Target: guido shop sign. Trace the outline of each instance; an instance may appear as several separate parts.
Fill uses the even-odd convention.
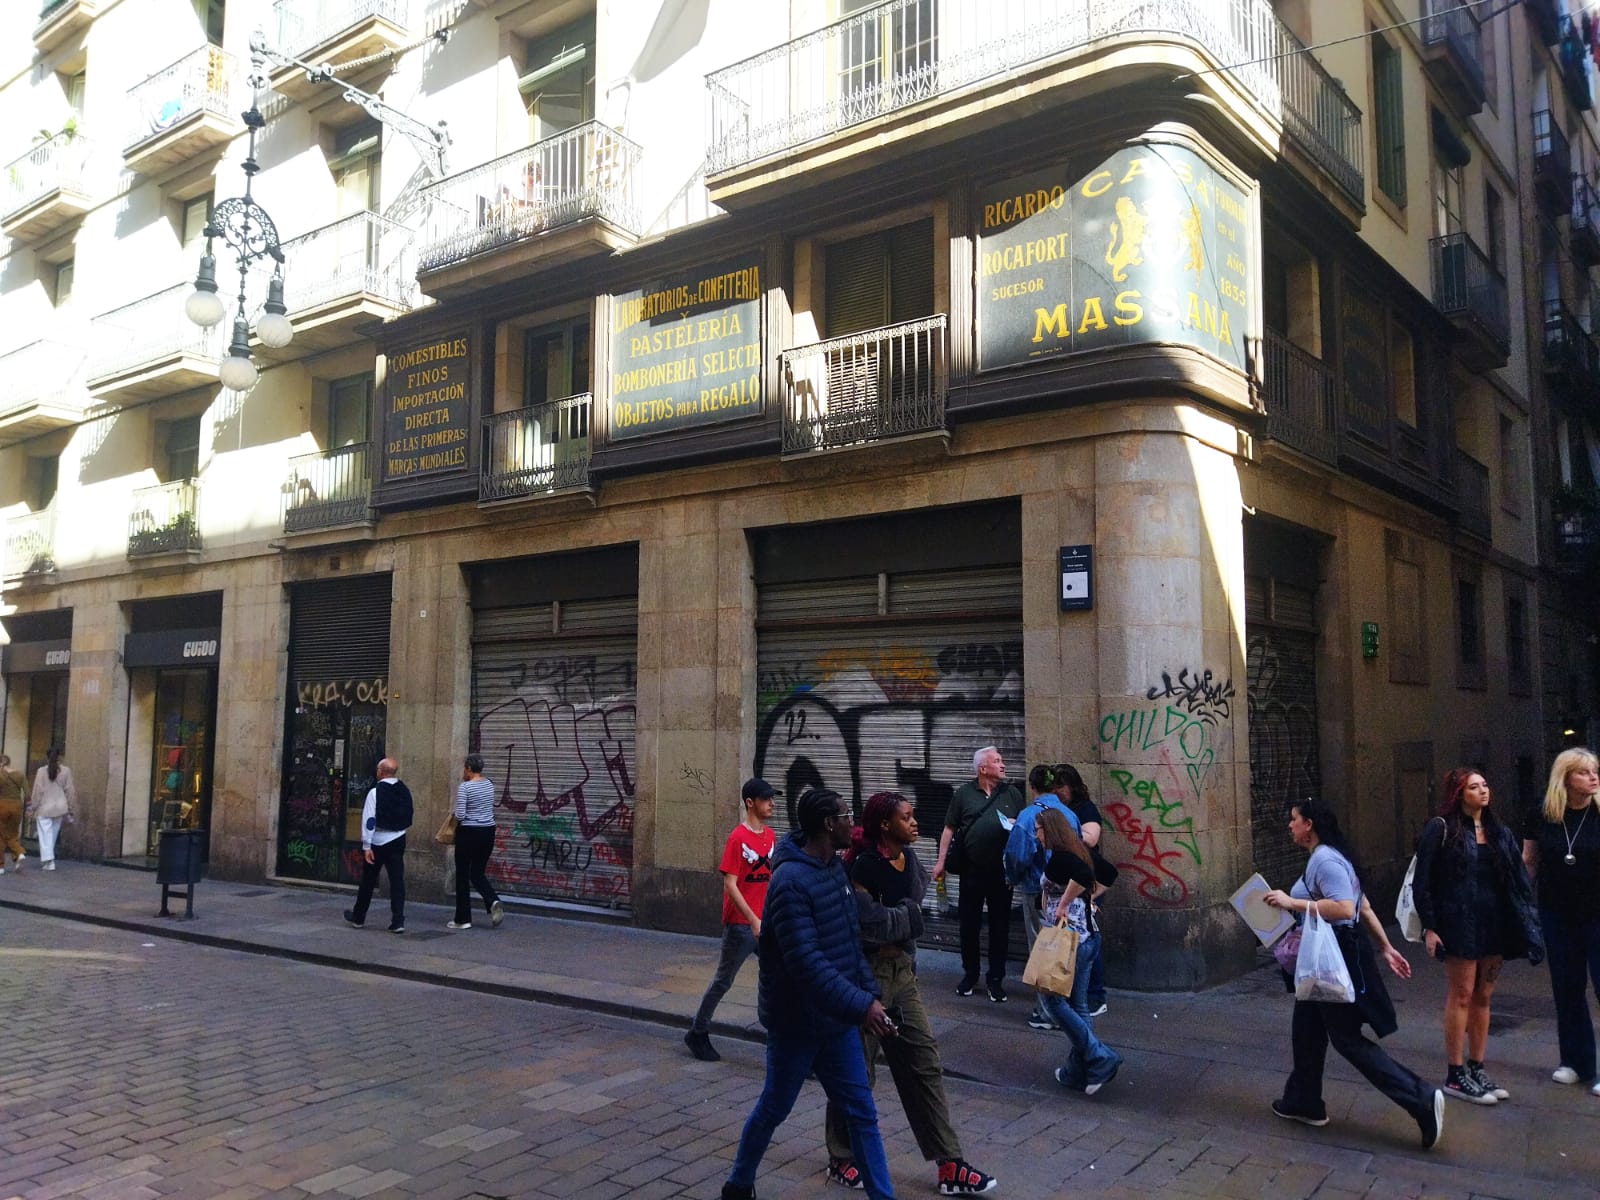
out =
[[[1196,154],[1178,146],[1152,143],[1128,146],[1081,176],[1062,165],[1005,181],[981,190],[978,298],[980,368],[985,369],[1028,364],[1063,354],[1145,342],[1183,343],[1202,349],[1243,370],[1256,238],[1253,211],[1244,194]]]
[[[742,259],[716,264],[650,283],[643,288],[614,298],[609,438],[615,441],[757,415],[762,412],[761,311],[762,282],[759,261]]]

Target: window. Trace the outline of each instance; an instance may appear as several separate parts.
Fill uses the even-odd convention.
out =
[[[931,220],[924,220],[827,246],[825,264],[825,337],[832,337],[878,328],[932,314],[934,301],[934,240]]]
[[[1391,321],[1390,352],[1390,372],[1394,417],[1413,429],[1419,428],[1417,398],[1414,342],[1410,331],[1396,321]]]
[[[533,406],[588,392],[590,388],[590,325],[587,317],[527,331],[525,340],[524,406]]]
[[[1486,182],[1484,194],[1486,251],[1492,264],[1501,274],[1505,274],[1505,239],[1503,202],[1499,192],[1491,183]]]
[[[1436,146],[1434,160],[1434,234],[1440,238],[1463,230],[1464,196],[1464,183],[1463,168]]]
[[[1527,619],[1527,603],[1519,582],[1508,585],[1505,601],[1506,672],[1508,690],[1515,694],[1529,694],[1531,690],[1531,677]]]
[[[29,456],[26,461],[24,476],[24,500],[31,512],[38,512],[47,509],[53,501],[57,492],[59,476],[59,455],[44,456]]]
[[[1498,113],[1498,73],[1499,69],[1497,36],[1495,30],[1497,15],[1478,23],[1480,36],[1481,58],[1487,103],[1491,110]],[[1490,6],[1490,11],[1499,12],[1498,6]],[[1485,12],[1484,8],[1477,12]]]
[[[80,122],[84,112],[86,89],[86,72],[78,72],[71,75],[62,77],[65,97],[72,114]]]
[[[60,263],[48,266],[52,304],[57,308],[64,308],[71,302],[75,271],[75,259],[68,259]]]
[[[201,24],[209,44],[221,47],[223,41],[225,0],[192,0],[196,15]]]
[[[198,460],[200,433],[200,416],[196,415],[165,422],[161,426],[162,457],[161,462],[164,472],[161,476],[162,483],[193,479],[198,476]]]
[[[1406,202],[1404,113],[1401,82],[1402,60],[1396,48],[1374,29],[1371,33],[1374,117],[1374,125],[1377,147],[1377,182],[1379,190],[1397,205],[1404,206]]]
[[[186,259],[198,252],[204,240],[204,231],[213,211],[213,193],[207,194],[182,202],[179,230],[182,250]]]
[[[594,70],[595,18],[592,11],[587,17],[553,33],[528,41],[525,73],[517,82],[527,105],[530,142],[542,141],[594,118]]]
[[[381,178],[381,126],[376,120],[368,120],[340,130],[335,135],[333,153],[329,161],[338,196],[338,215],[342,217],[362,213],[379,211]]]
[[[1502,509],[1511,514],[1518,515],[1522,512],[1524,487],[1521,442],[1516,423],[1510,418],[1502,414],[1498,418],[1498,454],[1500,469],[1500,502]]]
[[[370,437],[371,375],[359,375],[333,381],[329,386],[327,449],[332,450],[367,442]]]
[[[932,69],[937,57],[936,7],[932,0],[912,0],[884,14],[868,17],[843,27],[843,42],[840,48],[839,89],[845,100],[845,115],[848,120],[860,120],[884,110],[896,108],[932,94],[936,80]],[[875,7],[879,0],[840,0],[840,17]]]
[[[1388,638],[1389,678],[1392,683],[1426,684],[1428,680],[1428,661],[1426,640],[1424,555],[1420,538],[1386,529],[1385,543],[1389,606],[1388,615],[1391,634]]]
[[[1487,679],[1481,567],[1477,564],[1458,560],[1453,567],[1457,645],[1457,686],[1464,688],[1484,688]]]

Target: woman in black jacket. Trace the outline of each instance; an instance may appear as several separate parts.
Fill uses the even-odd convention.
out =
[[[1543,945],[1529,881],[1515,836],[1490,808],[1490,789],[1481,773],[1458,767],[1445,776],[1442,814],[1427,824],[1419,840],[1412,893],[1429,954],[1444,960],[1447,984],[1443,1021],[1447,1062],[1446,1095],[1485,1106],[1510,1097],[1508,1092],[1486,1074],[1484,1063],[1494,989],[1505,960],[1527,957],[1536,964],[1543,959]]]

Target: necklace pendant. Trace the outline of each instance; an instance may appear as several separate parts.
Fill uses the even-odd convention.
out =
[[[1565,865],[1572,866],[1576,865],[1577,860],[1575,854],[1569,853],[1564,856]]]

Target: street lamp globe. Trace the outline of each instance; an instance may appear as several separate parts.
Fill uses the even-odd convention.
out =
[[[191,321],[200,327],[207,328],[214,326],[222,320],[226,307],[217,292],[214,256],[203,254],[198,275],[195,282],[195,289],[186,300],[185,308],[186,314]]]
[[[287,310],[284,300],[284,287],[281,275],[275,275],[269,282],[268,298],[263,306],[263,315],[257,320],[255,328],[256,335],[264,346],[271,348],[280,348],[288,345],[293,338],[294,328],[286,314]]]
[[[242,315],[235,319],[233,330],[233,339],[227,355],[219,364],[219,378],[222,385],[236,392],[248,392],[256,383],[260,374],[249,355],[249,330],[246,322]]]

